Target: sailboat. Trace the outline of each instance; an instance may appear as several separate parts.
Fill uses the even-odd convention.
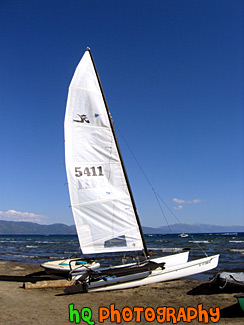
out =
[[[77,281],[76,289],[87,292],[121,289],[136,287],[142,285],[175,279],[207,271],[214,268],[218,265],[219,254],[188,262],[189,251],[163,257],[150,258],[144,237],[129,181],[116,136],[111,116],[96,67],[90,50],[88,47],[76,69],[69,88],[65,119],[65,161],[72,211],[74,218],[81,250],[84,255],[108,255],[112,253],[126,253],[138,252],[141,258],[130,263],[107,267],[101,267],[99,263],[93,260],[85,259],[73,259],[43,263],[42,267],[51,272],[55,271],[68,272],[69,277]]]

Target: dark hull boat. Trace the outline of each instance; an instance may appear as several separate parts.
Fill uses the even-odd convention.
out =
[[[213,286],[221,290],[225,291],[240,292],[244,292],[244,272],[230,273],[232,272],[221,272],[216,274],[212,281]]]

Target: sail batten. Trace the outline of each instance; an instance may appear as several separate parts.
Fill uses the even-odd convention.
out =
[[[84,254],[91,254],[111,252],[144,250],[144,241],[130,189],[114,132],[110,115],[93,60],[90,52],[86,51],[76,69],[69,88],[65,118],[65,153],[66,167],[71,204],[81,249]]]
[[[108,202],[113,200],[110,199],[101,199],[103,200],[99,200],[90,202],[78,203],[71,206],[72,207],[84,206],[87,205],[99,202]],[[127,208],[127,210],[129,209],[131,208]],[[126,199],[126,197],[123,198]],[[132,207],[131,210],[133,210]],[[121,199],[123,199],[122,197]]]

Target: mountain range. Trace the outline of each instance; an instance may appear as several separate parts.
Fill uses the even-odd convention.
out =
[[[70,226],[63,224],[59,223],[48,225],[43,225],[31,222],[18,221],[10,221],[0,220],[0,235],[76,235],[76,229],[74,224]],[[244,226],[224,226],[201,224],[175,224],[168,226],[164,226],[156,228],[142,226],[144,234],[178,234],[183,232],[186,233],[214,233],[237,232],[244,232]]]

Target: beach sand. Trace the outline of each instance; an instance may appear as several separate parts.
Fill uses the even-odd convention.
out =
[[[158,307],[168,307],[166,312],[164,308],[165,315],[172,312],[175,307],[175,317],[169,315],[169,320],[165,319],[164,323],[171,323],[175,320],[179,320],[176,324],[186,324],[184,314],[181,318],[178,314],[183,312],[183,306],[185,309],[185,316],[187,318],[186,307],[195,307],[199,314],[199,304],[205,310],[220,308],[220,319],[217,324],[244,324],[244,315],[232,293],[216,293],[211,290],[208,283],[190,279],[183,279],[169,282],[165,282],[124,290],[93,293],[85,293],[68,295],[64,293],[62,288],[30,289],[28,290],[23,288],[23,283],[31,280],[29,274],[42,271],[38,265],[27,264],[12,262],[0,261],[0,324],[76,324],[69,321],[69,305],[73,303],[73,308],[79,311],[79,313],[86,316],[85,321],[80,318],[80,324],[92,324],[92,320],[96,324],[100,324],[99,320],[99,308],[102,307],[108,308],[103,310],[102,316],[107,312],[112,312],[111,304],[115,304],[115,308],[121,312],[124,307],[129,307],[124,310],[120,324],[139,324],[136,321],[136,315],[141,317],[141,324],[160,324],[156,318]],[[127,322],[122,319],[124,314],[125,320],[130,320],[131,314],[128,310],[129,308],[133,312],[133,307],[140,307],[144,308],[143,312],[134,310],[133,319]],[[115,323],[109,318],[105,319],[103,324],[116,324],[120,319],[115,317]],[[204,323],[205,319],[203,315],[203,321],[199,322],[198,318],[193,319],[190,323],[195,324]],[[213,323],[217,318],[209,313],[209,323]],[[151,321],[154,316],[152,309],[148,309],[146,314],[144,313],[147,307],[151,307],[155,312],[155,320]],[[92,315],[88,313],[84,313],[84,307],[90,308]],[[38,273],[31,278],[40,281],[40,276]],[[162,312],[161,323],[163,320],[163,313],[161,308],[158,313]],[[194,311],[187,310],[193,315]],[[79,319],[74,317],[74,321]]]

